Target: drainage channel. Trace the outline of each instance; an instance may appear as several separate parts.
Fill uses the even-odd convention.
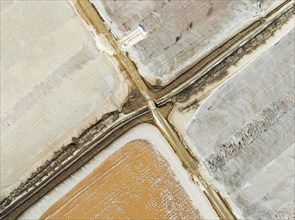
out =
[[[203,187],[206,195],[210,201],[213,207],[221,219],[231,220],[235,218],[231,211],[227,206],[220,196],[207,183],[202,176],[198,170],[197,161],[193,157],[188,151],[179,138],[176,131],[172,127],[167,120],[161,113],[155,104],[155,101],[153,95],[141,77],[137,69],[134,64],[129,58],[126,54],[119,46],[111,33],[104,24],[103,20],[97,11],[92,4],[88,1],[78,0],[78,4],[81,8],[87,17],[91,22],[97,33],[104,35],[108,40],[115,52],[115,57],[120,64],[124,67],[129,76],[135,84],[139,90],[142,95],[144,96],[151,113],[153,116],[154,121],[157,126],[169,143],[187,170]]]

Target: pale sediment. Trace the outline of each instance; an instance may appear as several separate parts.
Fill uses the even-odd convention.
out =
[[[190,105],[189,108],[175,108],[174,113],[170,116],[170,120],[176,128],[178,128],[194,153],[211,175],[207,180],[214,186],[229,203],[238,218],[277,218],[274,216],[284,216],[289,219],[294,215],[289,209],[294,200],[294,163],[292,159],[294,151],[294,88],[294,23],[291,28],[283,29],[281,35],[274,36],[275,40],[269,41],[261,51],[254,51],[247,63],[240,61],[236,67],[232,67],[229,71],[236,71],[234,75],[217,87],[203,99],[197,100],[195,106]],[[185,113],[178,120],[176,116]],[[186,106],[184,102],[178,106]],[[195,93],[191,92],[192,98]]]
[[[14,2],[1,9],[1,192],[0,201],[6,197],[23,182],[27,180],[45,161],[54,158],[54,152],[60,151],[62,147],[72,143],[72,138],[78,137],[89,127],[101,119],[103,115],[111,112],[120,111],[129,93],[129,83],[115,61],[107,54],[96,46],[93,33],[87,27],[82,19],[78,16],[69,2],[63,1],[53,2]]]
[[[106,191],[110,190],[109,195],[114,196],[112,201],[119,201],[115,199],[121,195],[129,195],[133,198],[137,198],[132,189],[142,195],[144,189],[152,194],[158,192],[158,188],[163,190],[162,195],[170,195],[159,203],[160,208],[162,203],[167,205],[162,211],[170,208],[177,207],[185,213],[196,214],[198,212],[201,218],[210,219],[216,219],[217,216],[209,201],[203,193],[199,186],[194,184],[169,145],[158,130],[153,126],[146,124],[141,124],[127,132],[106,148],[59,185],[33,205],[20,216],[20,219],[38,218],[51,206],[57,201],[62,198],[66,199],[67,193],[86,178],[90,174],[95,172],[104,166],[105,160],[111,166],[108,173],[94,177],[103,180],[107,174],[108,178],[103,181],[98,180],[97,183],[102,185],[100,189],[97,193],[104,193],[104,186]],[[123,179],[118,177],[122,175],[128,176],[134,173],[126,182],[130,180],[129,185],[135,184],[134,187],[127,187]],[[176,202],[180,198],[182,198],[180,203],[188,204],[191,209],[186,209]],[[133,145],[122,151],[129,142],[134,143],[144,143],[144,145],[140,144]],[[114,166],[113,155],[121,158],[116,161],[121,165]],[[145,156],[148,159],[151,155],[155,159],[146,164]],[[159,202],[157,195],[154,195],[155,201],[152,197],[149,201]],[[103,183],[112,179],[117,181],[117,185],[113,181],[106,185]],[[176,215],[181,216],[177,211],[170,210]],[[171,189],[177,189],[174,195]],[[121,215],[123,210],[117,210]],[[145,151],[142,154],[135,153]],[[124,156],[119,152],[125,152]],[[161,212],[164,216],[168,216],[163,212]],[[129,154],[134,155],[131,159]],[[114,169],[119,172],[113,173]],[[149,178],[155,180],[150,182]],[[148,200],[141,202],[137,202],[141,204]],[[162,172],[165,178],[161,177]],[[138,209],[145,209],[143,206]],[[106,199],[106,203],[111,200]],[[128,171],[127,175],[124,170]],[[138,200],[142,197],[137,197]]]
[[[127,4],[123,1],[92,1],[95,6],[107,25],[118,40],[126,38],[140,27],[144,30],[145,36],[126,48],[130,57],[135,63],[138,68],[139,72],[144,78],[148,82],[153,86],[158,87],[164,86],[171,82],[182,73],[201,59],[217,48],[250,24],[257,21],[275,7],[282,3],[281,1],[244,2],[223,0],[225,1],[150,1],[141,2],[132,1]]]
[[[237,217],[244,218],[294,218],[294,197],[292,193],[294,181],[294,141],[294,50],[294,28],[290,32],[290,25],[279,30],[294,13],[294,9],[279,1],[259,1],[255,3],[228,3],[223,5],[217,1],[200,3],[158,2],[130,2],[139,12],[124,10],[130,5],[120,2],[95,2],[99,15],[88,1],[79,1],[77,5],[78,15],[65,2],[20,5],[1,3],[1,13],[7,16],[11,10],[20,14],[12,17],[12,23],[21,16],[28,17],[18,26],[11,28],[11,38],[6,30],[1,38],[9,48],[1,49],[1,63],[3,58],[1,88],[5,86],[5,93],[1,94],[1,138],[1,156],[6,156],[1,168],[1,199],[7,197],[1,204],[1,211],[7,207],[12,209],[28,197],[37,196],[39,190],[54,189],[25,212],[22,218],[36,218],[35,211],[41,216],[49,206],[53,205],[44,216],[51,215],[59,218],[104,217],[101,213],[117,214],[121,216],[160,218],[218,218],[202,191],[202,183],[218,191]],[[103,149],[120,135],[140,121],[136,119],[148,111],[143,97],[156,109],[142,121],[151,121],[152,113],[157,126],[171,129],[176,146],[172,145],[178,157],[164,154],[162,146],[157,141],[149,144],[139,140],[118,148],[102,160]],[[171,101],[175,102],[170,121],[179,133],[180,139],[163,117],[151,100],[164,105]],[[56,187],[60,181],[68,176],[67,165],[71,173],[91,159],[98,151],[99,165],[89,169],[85,166]],[[200,185],[193,185],[182,165],[189,171],[206,174]],[[275,20],[268,13],[281,4],[287,6],[284,13],[274,13]],[[130,141],[141,139],[149,141],[150,137],[127,132]],[[127,71],[138,88],[131,91],[130,85],[122,71]],[[60,5],[55,21],[51,25],[48,13]],[[151,83],[149,90],[137,72],[136,66],[145,80]],[[139,200],[150,204],[133,209]],[[186,19],[194,8],[200,11],[197,15]],[[7,21],[0,31],[10,29],[11,23]],[[35,17],[41,16],[40,22],[31,28]],[[96,28],[85,26],[79,15]],[[163,25],[174,19],[173,28]],[[174,82],[157,94],[155,90]],[[31,16],[29,12],[36,7],[38,12]],[[169,134],[163,128],[163,132],[170,143]],[[198,16],[207,18],[201,25]],[[204,61],[202,65],[193,67],[199,60]],[[123,10],[125,13],[115,13],[111,10]],[[166,18],[171,10],[175,16]],[[76,38],[71,38],[77,33],[84,33]],[[25,208],[20,208],[13,216],[17,215]],[[162,173],[169,182],[162,181]],[[115,36],[103,25],[108,25]],[[140,132],[146,131],[145,126],[141,126]],[[126,176],[130,178],[125,182],[121,179]],[[66,32],[63,40],[58,36]],[[43,31],[41,23],[48,28]],[[137,102],[131,102],[141,95]],[[19,203],[12,203],[20,197]],[[199,165],[191,153],[199,160]],[[184,145],[190,146],[188,152]],[[212,199],[207,190],[208,199]],[[95,183],[88,183],[91,178]],[[183,74],[184,78],[176,78]],[[164,98],[156,101],[156,97]]]

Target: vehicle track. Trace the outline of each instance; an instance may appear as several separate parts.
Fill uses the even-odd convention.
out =
[[[283,23],[294,14],[294,4],[289,0],[284,2],[277,8],[263,18],[261,18],[235,36],[198,63],[188,70],[166,87],[160,88],[152,87],[146,83],[140,75],[135,65],[124,51],[119,48],[116,41],[113,36],[104,24],[102,19],[91,3],[89,1],[77,0],[77,6],[80,10],[89,20],[98,33],[104,35],[109,41],[115,51],[115,57],[124,68],[137,87],[140,93],[145,99],[139,98],[129,103],[132,109],[127,115],[120,117],[122,114],[117,112],[115,117],[119,117],[110,125],[101,120],[97,125],[102,126],[103,129],[95,135],[90,137],[89,142],[85,142],[81,146],[78,139],[73,141],[73,147],[76,142],[80,144],[80,148],[75,149],[64,157],[60,164],[46,173],[44,172],[42,178],[36,176],[29,180],[27,187],[22,186],[21,190],[15,192],[9,197],[1,202],[0,206],[1,214],[0,219],[14,219],[32,204],[79,168],[126,131],[138,124],[146,122],[155,124],[167,139],[187,170],[205,189],[205,193],[218,214],[223,219],[236,219],[220,195],[209,186],[199,172],[197,159],[187,150],[187,147],[167,120],[167,118],[172,107],[170,103],[175,99],[179,99],[190,96],[189,90],[200,86],[199,81],[206,77],[214,77],[214,68],[227,68],[233,63],[225,63],[232,55],[236,51],[241,47],[255,41],[255,37],[264,31],[274,27],[270,26],[284,16],[287,17],[280,22]],[[105,118],[106,121],[115,115],[110,115]],[[275,31],[281,26],[277,26],[273,31]],[[243,54],[237,58],[239,59],[244,55]],[[207,83],[206,79],[203,83]]]

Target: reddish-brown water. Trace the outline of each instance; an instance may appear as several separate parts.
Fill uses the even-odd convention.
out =
[[[199,219],[199,212],[193,206],[190,200],[182,187],[175,178],[166,160],[146,142],[142,141],[135,141],[129,143],[113,154],[62,198],[58,201],[44,213],[41,219],[88,219],[93,218],[104,219],[108,218],[123,219],[129,218],[146,219],[165,219],[169,218],[180,219]]]

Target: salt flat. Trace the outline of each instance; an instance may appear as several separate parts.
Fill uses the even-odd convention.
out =
[[[47,159],[51,158],[54,152],[70,142],[72,138],[77,136],[100,118],[104,114],[121,108],[128,94],[128,82],[120,72],[115,61],[107,54],[97,48],[94,36],[82,19],[76,13],[72,3],[65,1],[43,1],[39,2],[31,1],[15,1],[1,4],[1,198],[7,196],[9,192],[29,177],[32,172]]]
[[[275,0],[263,1],[225,1],[106,1],[81,1],[1,1],[1,148],[0,217],[28,219],[52,216],[59,218],[108,218],[100,214],[113,215],[117,218],[160,218],[189,218],[218,219],[217,213],[229,220],[233,215],[239,219],[282,219],[294,217],[294,123],[295,84],[294,77],[294,11],[290,1]],[[151,125],[141,123],[154,123],[161,131]]]
[[[38,218],[52,205],[61,198],[65,206],[68,201],[73,201],[64,196],[73,189],[77,189],[77,185],[85,183],[85,178],[90,174],[94,174],[97,170],[101,170],[106,164],[119,163],[116,166],[104,168],[107,173],[96,176],[101,180],[107,176],[116,181],[111,181],[108,185],[104,185],[105,181],[96,181],[102,188],[98,191],[98,195],[111,189],[112,192],[105,197],[107,203],[113,202],[112,208],[118,207],[118,212],[108,211],[102,214],[109,215],[117,215],[119,212],[124,215],[136,214],[136,209],[146,210],[155,203],[158,203],[157,208],[153,208],[153,212],[147,213],[147,215],[160,214],[162,218],[171,214],[171,218],[179,216],[185,217],[184,215],[192,217],[199,212],[201,218],[208,219],[218,219],[216,214],[210,203],[198,185],[192,182],[188,174],[182,166],[180,161],[177,157],[168,143],[157,128],[149,124],[142,124],[135,127],[127,132],[115,141],[78,170],[70,177],[61,183],[22,214],[19,219],[34,219]],[[134,187],[126,187],[125,182],[130,180],[122,181],[119,174],[126,171],[126,176],[133,179],[127,186],[134,184]],[[132,202],[138,198],[138,208],[135,203],[132,206],[135,210],[126,213],[126,208],[129,202]],[[110,208],[103,204],[89,211],[95,213],[95,209],[100,210],[103,206],[105,211]],[[145,157],[153,160],[153,163],[146,167],[145,162]],[[151,149],[147,149],[140,143],[148,143]],[[146,186],[149,193],[145,194],[143,190]],[[71,212],[80,212],[77,207]],[[158,176],[159,170],[165,177]],[[133,194],[133,190],[138,191],[137,196]],[[125,196],[132,196],[124,202]],[[161,196],[156,195],[162,188]],[[148,199],[150,193],[155,195]],[[181,203],[175,200],[182,198]],[[136,157],[133,152],[139,152]],[[174,194],[173,189],[177,188],[178,189]],[[120,171],[116,174],[112,173],[114,171]],[[114,158],[122,156],[119,160]],[[88,203],[82,203],[80,205],[87,205]],[[49,212],[46,214],[54,214],[54,212]],[[150,186],[150,179],[156,180],[152,181]],[[129,146],[127,151],[125,146]],[[191,210],[186,208],[191,206]],[[60,213],[58,209],[54,210]],[[140,187],[137,185],[144,184]],[[122,152],[125,152],[123,157]],[[130,177],[130,172],[133,173]],[[167,178],[170,181],[166,182]],[[79,195],[75,192],[74,195]],[[151,174],[149,178],[145,178],[150,175]],[[180,210],[184,212],[177,212]],[[57,207],[63,207],[58,205]]]
[[[236,216],[240,218],[255,219],[278,219],[292,218],[293,214],[294,200],[294,145],[295,141],[294,132],[294,105],[295,101],[294,68],[294,27],[282,30],[284,34],[279,35],[260,50],[256,51],[248,62],[240,62],[240,66],[233,67],[237,72],[231,77],[219,86],[205,99],[196,107],[187,112],[183,112],[179,109],[174,111],[170,116],[170,120],[183,136],[203,166],[204,172],[209,174],[208,181],[212,183],[214,187],[220,191],[234,209]]]
[[[101,1],[91,0],[118,41],[122,43],[131,58],[137,66],[140,74],[152,85],[163,86],[169,83],[190,66],[198,61],[210,52],[215,49],[228,40],[252,22],[257,20],[276,6],[283,1],[229,1],[225,0],[201,1],[110,1]]]

